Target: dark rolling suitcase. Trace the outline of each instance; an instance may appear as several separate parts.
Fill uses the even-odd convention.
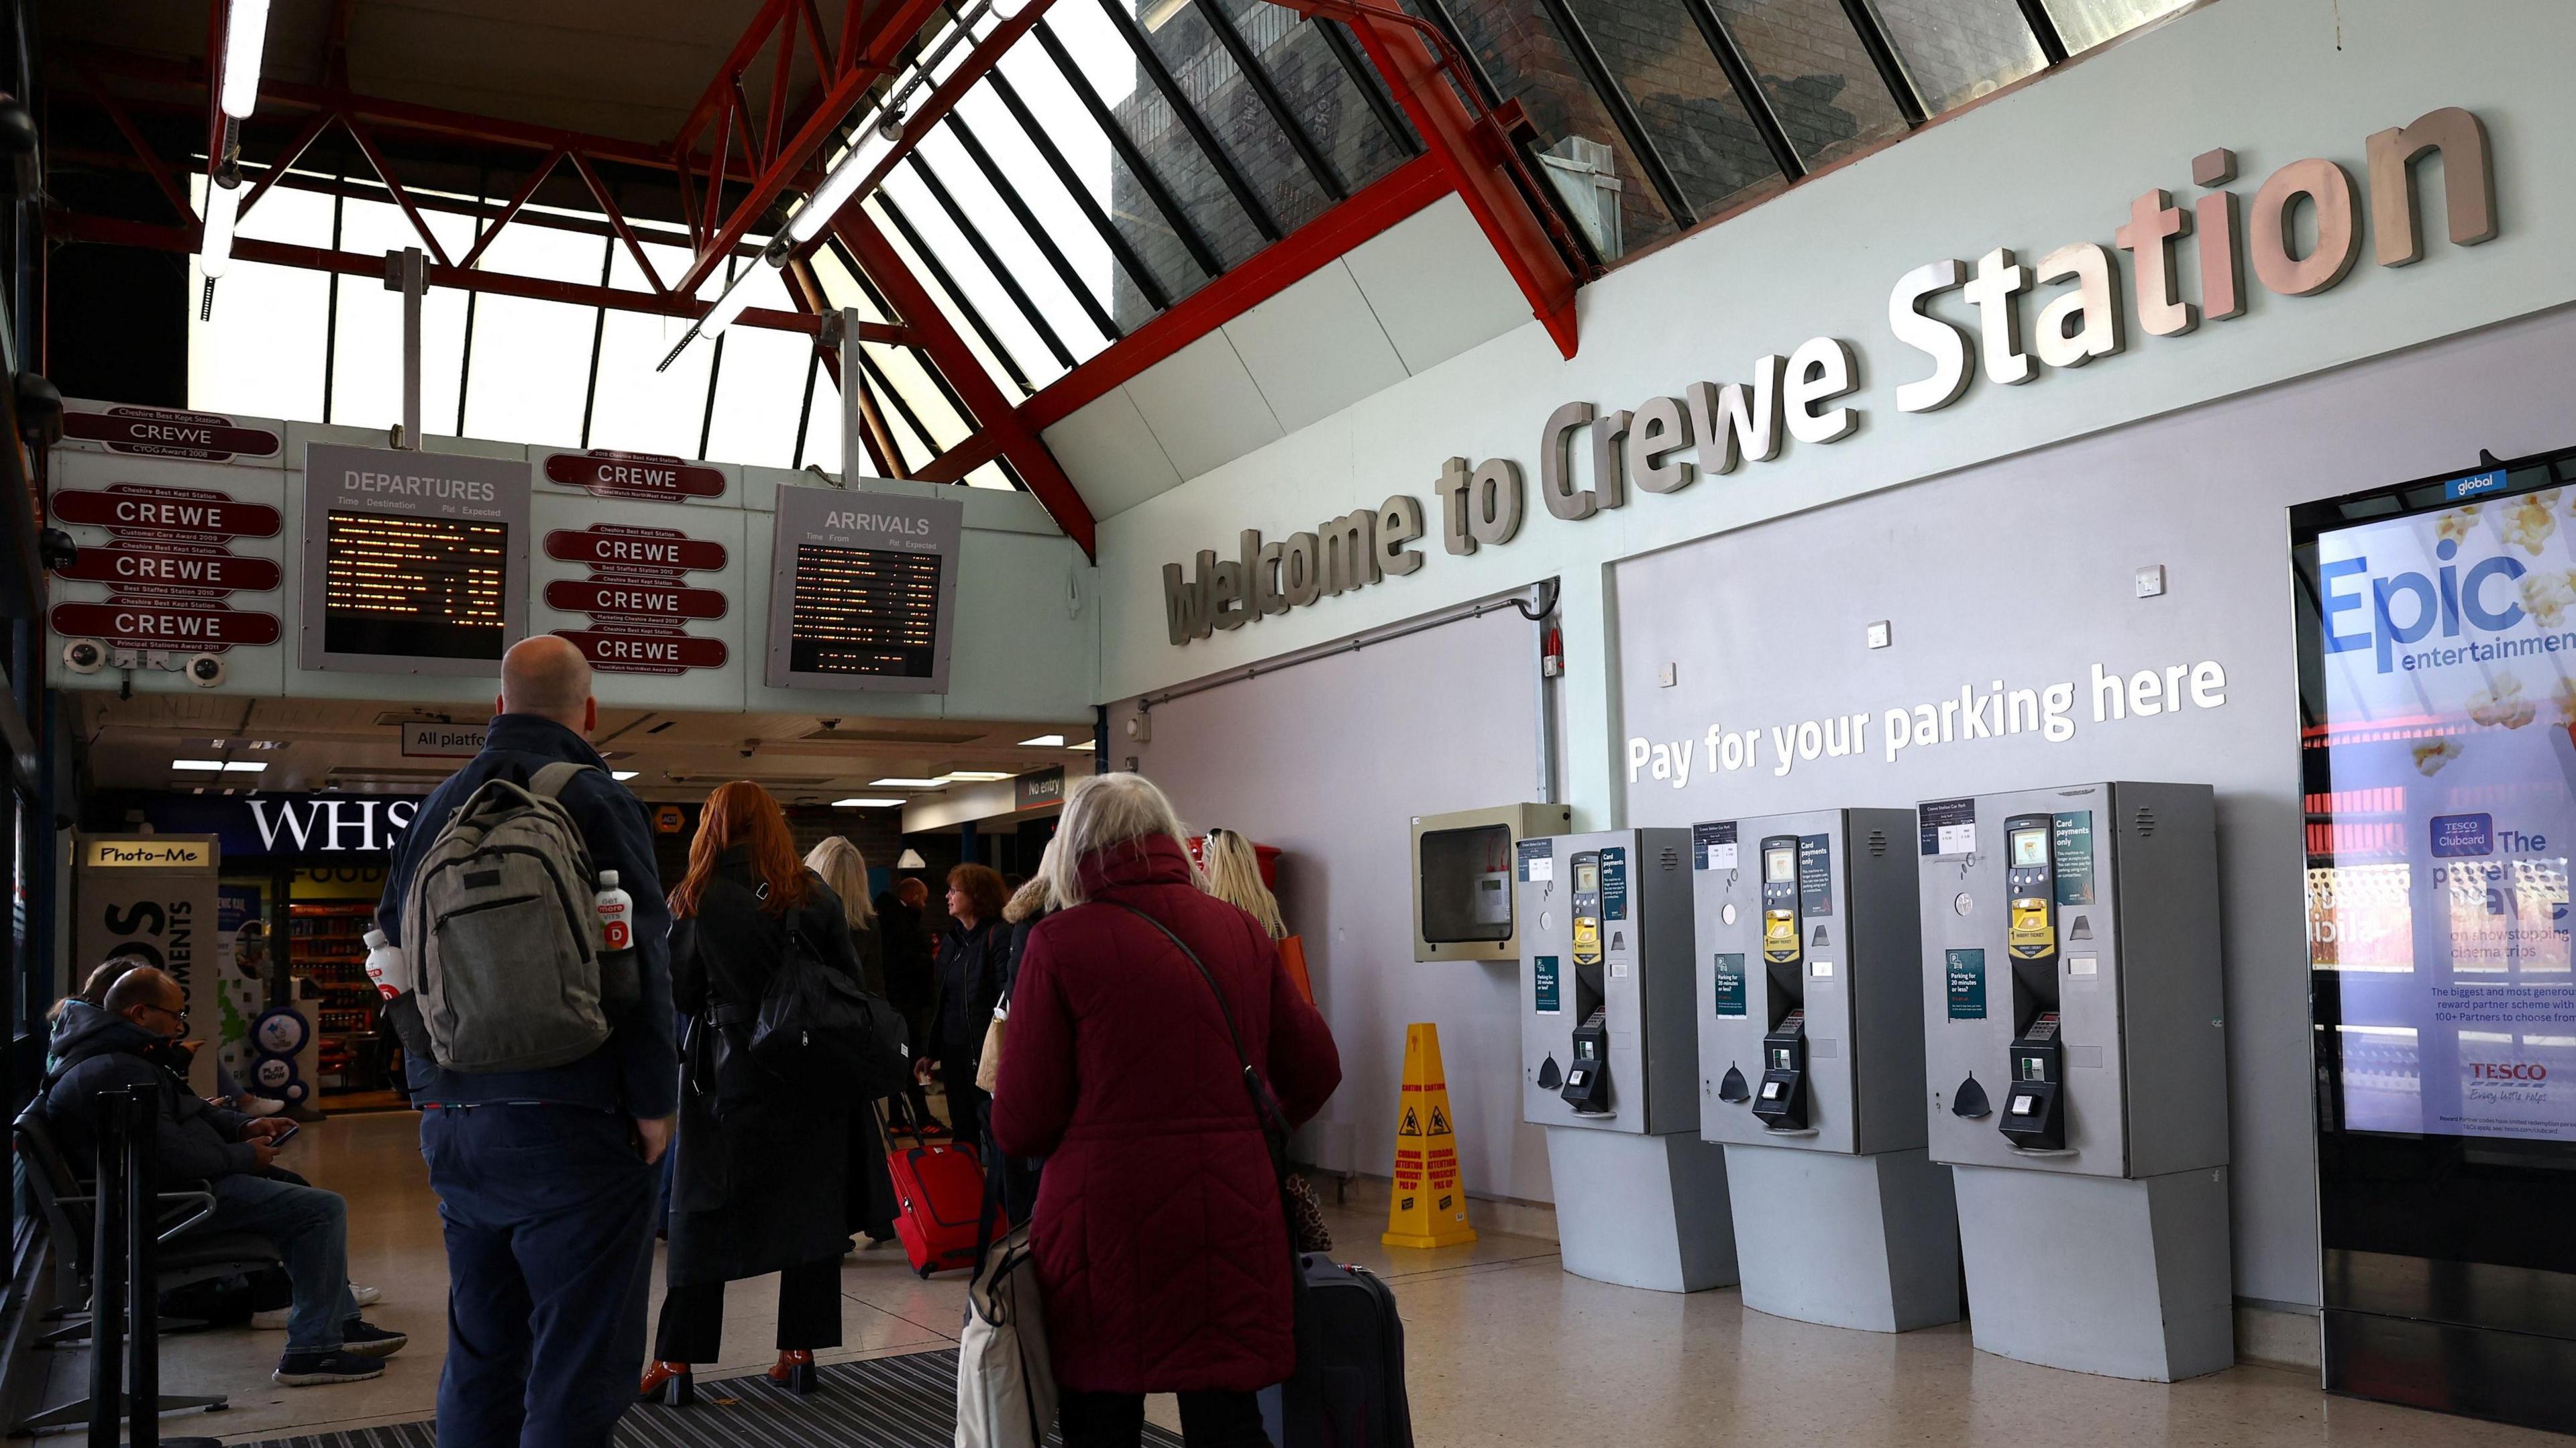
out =
[[[1277,1448],[1410,1448],[1413,1443],[1404,1377],[1402,1325],[1391,1289],[1367,1269],[1335,1264],[1321,1254],[1301,1254],[1305,1277],[1296,1372],[1289,1382],[1263,1391],[1261,1401],[1266,1430]]]

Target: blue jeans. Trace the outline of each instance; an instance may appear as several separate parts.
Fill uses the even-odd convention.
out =
[[[293,1353],[328,1351],[343,1345],[345,1325],[359,1314],[347,1282],[347,1218],[345,1201],[336,1192],[244,1173],[215,1180],[216,1209],[200,1230],[207,1232],[244,1232],[266,1237],[278,1248],[291,1281],[293,1296],[286,1351]]]
[[[424,1111],[421,1142],[444,1225],[450,1275],[449,1348],[438,1396],[438,1440],[456,1448],[607,1448],[616,1420],[635,1399],[637,1376],[644,1359],[656,1172],[640,1160],[625,1116],[582,1107],[502,1103]]]

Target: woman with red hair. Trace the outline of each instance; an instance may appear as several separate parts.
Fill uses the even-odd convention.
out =
[[[671,1195],[666,1294],[642,1395],[685,1405],[694,1396],[689,1364],[717,1361],[726,1282],[780,1272],[778,1361],[768,1375],[801,1394],[814,1388],[813,1350],[841,1344],[840,1258],[848,1244],[843,1215],[850,1100],[798,1093],[751,1062],[747,1043],[765,990],[783,960],[792,932],[823,966],[861,978],[843,902],[802,864],[778,802],[755,783],[736,781],[715,789],[704,806],[684,879],[670,892],[673,1004],[682,1015],[682,1100]]]

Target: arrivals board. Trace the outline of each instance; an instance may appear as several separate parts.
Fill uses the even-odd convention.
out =
[[[767,677],[769,686],[946,693],[963,505],[958,501],[876,491],[856,492],[817,488],[782,488],[777,496]]]
[[[475,676],[496,675],[503,652],[526,633],[529,469],[523,461],[313,443],[306,446],[305,551],[299,663],[307,669]]]

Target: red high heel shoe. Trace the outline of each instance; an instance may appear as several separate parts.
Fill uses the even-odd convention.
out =
[[[693,1379],[689,1364],[658,1361],[650,1365],[642,1378],[639,1389],[639,1400],[645,1402],[660,1401],[671,1407],[687,1407],[695,1403]]]
[[[776,1363],[768,1370],[766,1377],[800,1396],[812,1394],[819,1385],[817,1370],[811,1350],[782,1350]]]

